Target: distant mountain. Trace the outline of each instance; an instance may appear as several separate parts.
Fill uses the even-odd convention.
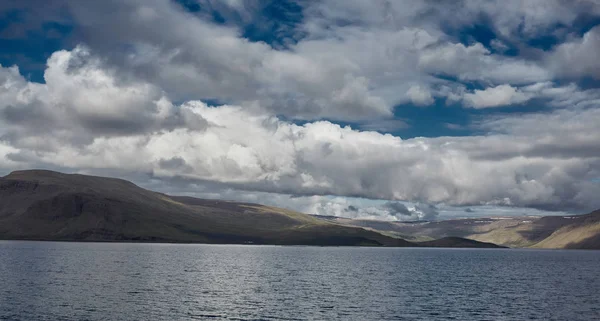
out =
[[[419,245],[427,247],[449,247],[472,248],[496,248],[499,246],[493,243],[479,242],[474,240],[458,237],[444,237],[444,238],[428,241],[420,242]]]
[[[358,226],[377,231],[389,236],[400,237],[412,241],[426,241],[421,244],[428,244],[428,240],[452,237],[459,237],[511,247],[517,247],[575,249],[600,249],[600,210],[584,215],[533,217],[503,217],[459,219],[429,222],[392,222],[361,220],[353,220],[342,218],[327,218],[327,220],[350,226]]]
[[[362,228],[343,225],[289,210],[255,204],[171,196],[143,189],[130,182],[120,179],[61,173],[41,170],[15,171],[0,179],[0,239],[58,240],[71,241],[126,241],[261,244],[308,245],[420,246],[421,245]]]

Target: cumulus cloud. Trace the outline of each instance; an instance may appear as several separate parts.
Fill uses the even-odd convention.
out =
[[[374,1],[366,5],[360,1],[331,0],[296,4],[302,11],[302,22],[292,19],[283,36],[277,42],[286,42],[285,48],[276,48],[263,42],[253,42],[243,37],[244,28],[250,24],[259,27],[266,23],[259,13],[266,7],[262,1],[199,1],[201,11],[192,15],[174,1],[106,1],[90,3],[73,0],[63,0],[43,8],[55,17],[57,12],[68,12],[80,31],[73,34],[73,41],[84,43],[102,58],[102,63],[113,67],[122,79],[138,78],[161,89],[172,101],[212,100],[239,105],[302,120],[328,119],[350,121],[368,121],[391,116],[394,105],[410,102],[425,106],[430,105],[438,94],[436,88],[447,83],[441,76],[482,83],[493,86],[506,85],[514,86],[549,81],[556,72],[555,61],[565,62],[566,57],[582,58],[585,52],[592,52],[596,31],[590,31],[580,43],[576,40],[556,50],[556,59],[530,59],[492,54],[483,44],[476,42],[465,44],[446,32],[480,23],[481,17],[492,17],[490,26],[501,39],[494,39],[493,44],[509,42],[517,46],[559,24],[570,27],[582,14],[600,12],[597,5],[583,0],[571,6],[563,1],[530,1],[524,6],[521,1],[491,2],[486,3],[461,1],[456,4],[439,4]],[[224,24],[217,24],[211,19],[216,12],[228,21]],[[590,67],[581,66],[583,72]]]
[[[242,36],[243,26],[252,21],[261,7],[260,2],[224,2],[202,1],[202,6],[219,12],[235,21],[237,17],[243,20],[242,25],[217,25],[201,14],[193,15],[175,3],[160,1],[104,1],[92,4],[65,0],[70,13],[82,30],[74,36],[103,58],[103,63],[114,66],[124,77],[137,77],[162,89],[172,100],[179,101],[209,99],[258,109],[290,118],[306,120],[323,119],[361,121],[391,117],[394,105],[410,102],[425,106],[432,104],[437,87],[448,82],[442,76],[500,85],[528,84],[550,80],[552,74],[541,61],[493,54],[480,43],[465,44],[445,34],[441,22],[461,17],[456,28],[473,24],[482,15],[496,15],[508,21],[496,27],[502,29],[515,20],[504,13],[504,7],[476,5],[466,1],[459,6],[465,15],[452,15],[453,5],[432,6],[426,3],[406,5],[401,2],[376,1],[366,6],[358,1],[329,1],[302,4],[304,20],[287,31],[293,39],[282,51],[263,42],[252,42]],[[544,6],[549,15],[539,16],[528,10],[520,16],[532,30],[543,27],[556,19],[550,12],[567,12],[559,2]],[[518,3],[511,3],[505,7],[519,13]],[[351,24],[338,24],[339,21],[351,21]],[[245,12],[254,17],[243,17]]]
[[[60,51],[53,54],[48,60],[48,66],[44,76],[47,83],[43,84],[28,82],[20,75],[17,67],[4,68],[0,66],[0,111],[3,127],[0,131],[2,139],[12,142],[17,146],[44,149],[49,148],[53,138],[57,140],[65,140],[71,143],[85,143],[102,136],[119,136],[131,134],[142,134],[165,129],[185,128],[192,131],[205,129],[207,122],[200,116],[191,112],[189,108],[174,106],[160,89],[147,83],[117,79],[113,71],[102,68],[99,59],[90,55],[89,51],[83,47],[78,47],[71,51]]]
[[[597,54],[600,50],[600,27],[595,27],[587,32],[580,38],[573,39],[556,47],[548,58],[551,68],[560,76],[571,78],[587,76],[600,79],[600,64],[598,63]]]
[[[419,56],[418,61],[419,66],[426,72],[433,74],[439,74],[458,78],[465,81],[478,81],[486,83],[500,84],[504,83],[519,84],[525,84],[543,81],[551,79],[551,74],[544,66],[539,63],[505,56],[494,55],[480,43],[467,46],[461,43],[446,43],[426,50]]]
[[[494,135],[481,136],[402,139],[388,134],[357,130],[325,121],[310,122],[299,125],[234,105],[210,107],[199,101],[189,101],[175,108],[159,94],[152,95],[152,87],[144,84],[112,81],[108,72],[95,69],[87,62],[82,64],[68,63],[74,52],[60,52],[49,60],[47,85],[30,83],[18,76],[15,68],[3,68],[2,103],[2,142],[8,145],[2,162],[17,161],[23,166],[36,167],[41,164],[77,169],[117,168],[123,171],[152,173],[153,177],[166,180],[177,178],[199,182],[214,182],[236,189],[300,195],[332,195],[407,201],[429,204],[527,206],[551,209],[600,207],[596,196],[600,186],[592,180],[599,177],[600,133],[597,128],[600,117],[599,109],[562,110],[549,114],[536,114],[487,120],[479,126]],[[106,120],[134,121],[132,113],[148,122],[137,130],[116,131],[104,126]],[[46,124],[43,135],[33,119],[17,121],[10,115],[36,107]],[[432,216],[434,209],[424,206],[416,208],[425,216]],[[95,133],[86,140],[76,139],[81,133]],[[187,113],[186,118],[177,116],[183,111]],[[195,128],[196,121],[206,125]],[[66,123],[61,119],[70,115]]]
[[[467,90],[462,86],[448,87],[444,90],[439,90],[439,95],[446,97],[448,103],[461,103],[463,107],[478,109],[493,108],[507,106],[518,106],[534,100],[539,104],[547,107],[579,109],[593,107],[597,106],[600,101],[600,89],[596,88],[583,89],[574,83],[561,86],[557,86],[554,82],[548,81],[521,86],[513,86],[506,84],[488,87],[484,89]]]
[[[487,88],[484,90],[476,90],[472,93],[468,93],[463,96],[467,106],[478,109],[520,104],[526,102],[533,97],[529,94],[525,93],[509,85],[499,85],[499,86]]]
[[[428,28],[438,27],[442,25],[448,28],[458,28],[471,25],[475,22],[487,22],[494,31],[503,37],[510,38],[518,37],[527,39],[534,38],[551,30],[558,24],[565,27],[570,26],[579,18],[600,13],[600,6],[597,2],[588,0],[565,1],[559,0],[532,0],[524,2],[519,0],[493,1],[475,1],[461,0],[449,2],[422,2],[416,3],[410,0],[398,1],[375,0],[368,3],[358,0],[329,0],[307,4],[310,14],[314,15],[310,27],[317,28],[338,23],[342,24],[346,21],[357,21],[361,25],[392,25],[397,27],[418,24]]]
[[[407,92],[407,94],[409,98],[413,103],[417,105],[421,105],[425,106],[434,103],[434,100],[432,96],[430,91],[426,88],[422,88],[422,87],[417,85],[415,86],[411,86]]]
[[[263,42],[251,42],[244,38],[237,28],[217,25],[186,12],[175,3],[162,1],[105,1],[92,4],[78,1],[67,1],[74,19],[82,24],[81,40],[105,59],[104,63],[117,67],[124,77],[138,77],[161,88],[174,100],[211,99],[250,106],[299,119],[311,119],[326,118],[342,120],[352,120],[390,116],[392,107],[389,102],[372,92],[371,79],[361,74],[355,63],[339,56],[322,52],[304,52],[300,46],[287,51],[275,49]]]
[[[554,29],[558,25],[563,27],[572,25],[576,20],[587,15],[592,15],[600,13],[600,6],[596,1],[580,0],[573,1],[551,0],[531,0],[523,2],[518,0],[496,1],[470,1],[462,0],[446,11],[447,16],[455,18],[454,24],[462,24],[485,17],[491,17],[490,22],[494,31],[506,38],[529,39],[538,37]]]

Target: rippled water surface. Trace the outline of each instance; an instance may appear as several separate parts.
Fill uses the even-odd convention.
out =
[[[349,320],[600,320],[600,251],[567,251],[361,248],[144,244],[25,242],[4,240],[0,244],[0,320]]]

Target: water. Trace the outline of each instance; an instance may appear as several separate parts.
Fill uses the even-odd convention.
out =
[[[586,320],[600,320],[600,251],[483,250],[473,249],[419,249],[195,245],[37,242],[1,241],[0,246],[0,320],[336,320]]]

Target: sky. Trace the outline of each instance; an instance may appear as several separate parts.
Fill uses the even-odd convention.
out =
[[[8,0],[0,2],[0,173],[36,168],[125,178],[149,189],[179,195],[248,201],[285,207],[312,214],[388,220],[430,220],[457,217],[580,214],[600,207],[600,1],[533,0],[471,1],[253,0]]]

